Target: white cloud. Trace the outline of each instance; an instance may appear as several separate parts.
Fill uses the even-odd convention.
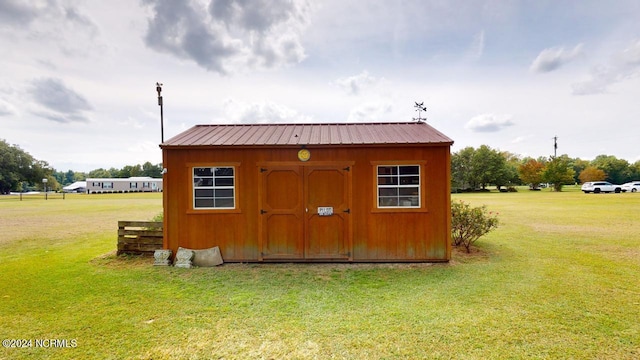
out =
[[[61,123],[73,123],[71,122],[79,123],[88,122],[88,119],[82,115],[78,114],[63,114],[55,112],[44,110],[36,110],[31,112],[32,114],[45,119],[56,122]]]
[[[524,142],[526,139],[532,137],[530,136],[518,136],[512,140],[511,141],[512,144],[516,144]]]
[[[372,85],[376,84],[379,80],[369,74],[365,69],[363,72],[357,75],[352,76],[338,79],[334,82],[349,95],[358,95],[365,89]]]
[[[127,152],[145,155],[150,152],[157,151],[158,147],[158,144],[151,141],[138,141],[127,147]],[[134,156],[139,159],[143,159],[145,157]],[[136,160],[139,161],[141,160]]]
[[[480,32],[474,35],[472,43],[469,49],[469,54],[473,59],[477,59],[481,58],[484,52],[485,44],[485,32],[486,31],[482,30]]]
[[[0,2],[0,19],[4,23],[19,25],[23,26],[29,23],[42,14],[50,10],[51,4],[43,2],[26,2],[19,0],[5,0]]]
[[[640,39],[638,39],[633,42],[625,49],[617,55],[618,61],[624,65],[634,67],[640,66]]]
[[[36,1],[26,1],[5,0],[0,2],[0,31],[10,33],[11,30],[18,30],[11,35],[17,35],[15,40],[21,43],[34,42],[46,47],[52,46],[66,56],[85,55],[96,48],[101,43],[96,39],[100,32],[98,27],[91,17],[85,14],[83,10],[78,7],[73,7],[60,0]],[[51,52],[47,52],[47,56],[51,57]]]
[[[230,121],[236,123],[288,123],[311,122],[312,118],[286,106],[267,101],[251,103],[247,103],[231,99],[227,99],[224,103],[224,107],[225,121]]]
[[[13,115],[17,113],[17,110],[15,106],[9,102],[2,99],[0,99],[0,116],[2,116]]]
[[[275,68],[298,63],[306,57],[300,38],[302,32],[306,28],[311,7],[306,0],[289,1],[285,0],[240,0],[236,1],[220,0],[211,0],[207,6],[196,1],[146,0],[143,2],[153,7],[153,16],[149,20],[145,42],[147,46],[157,51],[165,52],[180,58],[192,60],[205,69],[222,74],[239,71],[244,67],[255,68]]]
[[[536,58],[530,66],[531,71],[539,73],[544,73],[556,70],[580,56],[583,52],[583,44],[578,44],[572,49],[568,50],[563,47],[556,47],[544,49]]]
[[[587,80],[572,84],[573,92],[574,95],[586,95],[604,93],[608,91],[609,86],[619,82],[633,78],[640,74],[640,39],[637,39],[626,48],[613,56],[609,64],[595,66],[592,69]]]
[[[83,113],[92,110],[92,106],[83,96],[66,86],[61,79],[50,78],[41,78],[33,81],[30,93],[35,102],[47,110],[37,110],[33,112],[36,115],[53,121],[62,123],[79,122],[86,122],[90,120]]]
[[[469,121],[465,124],[465,128],[470,130],[474,132],[496,132],[501,130],[507,127],[514,125],[511,115],[482,114],[474,117]]]
[[[613,68],[609,66],[599,65],[600,66],[593,67],[587,80],[578,82],[572,84],[572,93],[575,95],[585,95],[605,93],[607,92],[608,86],[618,81],[617,76],[617,71]]]
[[[144,124],[140,121],[134,117],[128,116],[126,120],[118,122],[118,125],[124,128],[140,129],[144,128]]]
[[[372,122],[384,120],[389,120],[385,117],[392,112],[393,108],[392,104],[388,102],[368,102],[359,105],[352,109],[349,114],[348,119],[349,122]]]

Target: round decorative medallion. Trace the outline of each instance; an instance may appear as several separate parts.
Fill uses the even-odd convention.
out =
[[[308,161],[310,158],[311,154],[309,150],[307,149],[302,149],[298,151],[298,159],[301,161]]]

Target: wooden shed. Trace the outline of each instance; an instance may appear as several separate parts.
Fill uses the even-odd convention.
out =
[[[450,200],[450,147],[453,141],[426,123],[407,123],[265,124],[235,125],[198,125],[162,143],[164,173],[164,247],[176,251],[178,247],[200,249],[218,246],[225,262],[265,262],[272,261],[305,262],[331,261],[340,262],[425,262],[449,261],[451,254],[450,233],[451,223]]]

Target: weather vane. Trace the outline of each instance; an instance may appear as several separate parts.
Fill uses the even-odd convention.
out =
[[[418,113],[418,117],[417,118],[413,118],[414,121],[421,122],[426,122],[426,117],[424,118],[421,117],[421,113],[422,111],[426,112],[427,110],[428,109],[424,106],[424,102],[419,103],[417,102],[416,101],[414,107]]]

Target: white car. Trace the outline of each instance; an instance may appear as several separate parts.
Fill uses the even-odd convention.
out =
[[[605,181],[596,181],[594,182],[586,182],[582,185],[581,190],[585,193],[600,193],[602,192],[607,193],[612,192],[619,193],[622,191],[622,187],[620,185],[616,185]]]
[[[623,192],[636,192],[640,190],[640,181],[631,181],[633,182],[629,182],[622,185],[621,188]]]

